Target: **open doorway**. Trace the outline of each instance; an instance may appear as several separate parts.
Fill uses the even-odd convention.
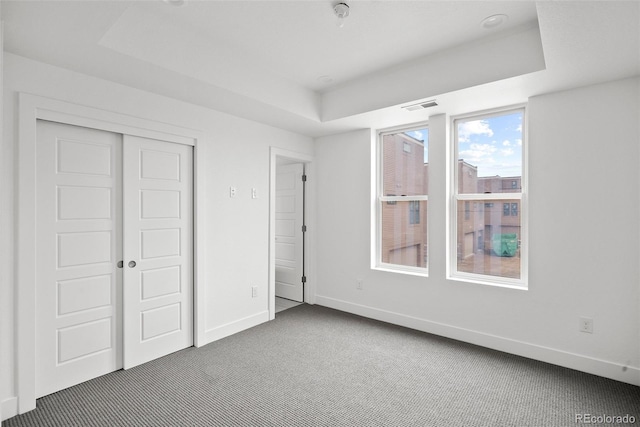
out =
[[[310,160],[307,156],[272,148],[271,162],[270,205],[270,295],[269,307],[271,320],[275,317],[276,313],[306,302],[307,289],[306,258],[307,231],[306,216],[306,196],[307,166]]]

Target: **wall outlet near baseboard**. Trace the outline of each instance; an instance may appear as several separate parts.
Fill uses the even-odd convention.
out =
[[[251,290],[252,292],[252,298],[256,298],[258,295],[258,286],[252,286]]]
[[[579,330],[582,332],[589,333],[593,333],[593,318],[581,317],[580,320],[579,326]]]
[[[363,290],[363,280],[361,279],[357,279],[356,288],[356,289],[361,290]]]

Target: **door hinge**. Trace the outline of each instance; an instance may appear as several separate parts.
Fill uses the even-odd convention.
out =
[[[302,276],[302,283],[306,283],[307,279],[306,276]]]
[[[307,181],[307,176],[308,175],[304,174],[302,176],[302,181],[305,182]]]
[[[302,230],[303,234],[305,232],[307,232],[307,226],[305,225],[302,226]]]

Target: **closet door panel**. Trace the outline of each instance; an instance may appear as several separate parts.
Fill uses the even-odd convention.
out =
[[[193,229],[192,193],[193,189],[192,147],[132,136],[124,136],[124,251],[125,303],[124,366],[128,368],[193,345],[192,319],[193,257],[192,241]]]
[[[122,338],[121,311],[121,273],[117,267],[121,254],[121,136],[113,133],[45,121],[38,121],[36,149],[37,210],[36,221],[36,252],[34,261],[36,272],[36,395],[40,397],[121,368],[122,362],[119,342]]]

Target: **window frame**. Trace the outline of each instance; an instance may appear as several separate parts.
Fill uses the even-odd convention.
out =
[[[449,172],[448,177],[448,197],[449,201],[447,218],[448,222],[447,227],[447,279],[457,281],[524,290],[528,290],[528,187],[529,183],[528,174],[528,107],[526,103],[485,110],[450,116],[450,157],[448,163]],[[481,120],[493,118],[518,112],[522,112],[522,174],[520,180],[520,192],[490,193],[458,193],[458,122],[462,121]],[[519,204],[520,232],[519,248],[520,252],[520,279],[458,271],[458,250],[457,243],[458,239],[457,220],[459,201],[473,201],[481,203],[508,202],[511,208],[511,200],[517,200]]]
[[[429,270],[429,239],[428,226],[429,220],[428,195],[399,196],[397,195],[392,196],[383,194],[384,190],[383,149],[383,137],[387,135],[424,129],[429,129],[428,122],[424,121],[416,123],[388,128],[378,129],[375,133],[375,186],[373,190],[374,213],[373,218],[374,223],[372,229],[374,233],[375,248],[372,252],[371,257],[371,268],[375,270],[427,277]],[[427,245],[426,254],[427,260],[426,267],[416,267],[382,262],[382,207],[384,203],[391,204],[397,204],[397,202],[422,202],[423,200],[427,202],[426,208],[427,220],[424,225],[427,231]],[[422,208],[420,211],[422,216]],[[426,149],[429,149],[428,144]]]

